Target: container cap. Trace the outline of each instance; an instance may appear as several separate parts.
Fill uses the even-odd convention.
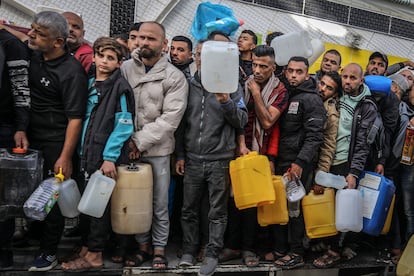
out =
[[[59,179],[60,182],[63,182],[64,180],[64,176],[62,172],[62,168],[59,168],[59,171],[56,175],[55,173],[55,178]]]
[[[23,154],[27,152],[27,150],[23,148],[16,148],[18,147],[12,149],[13,154],[14,153],[21,154]]]

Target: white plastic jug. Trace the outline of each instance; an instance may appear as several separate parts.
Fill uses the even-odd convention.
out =
[[[110,198],[115,185],[115,180],[111,178],[104,176],[100,170],[98,170],[92,174],[85,189],[78,206],[78,209],[81,213],[98,218],[102,217],[106,207]]]
[[[212,41],[207,41],[202,44],[201,59],[201,80],[202,84],[207,91],[214,93],[232,93],[237,91],[239,76],[239,52],[237,44],[232,42]]]
[[[81,196],[80,192],[76,183],[72,178],[61,183],[59,192],[58,203],[60,209],[63,216],[69,218],[73,218],[78,216],[79,214],[77,207],[79,203]]]
[[[344,176],[337,175],[318,170],[315,176],[315,180],[316,184],[321,185],[325,187],[329,187],[337,189],[342,189],[347,186],[347,183]]]
[[[282,181],[284,184],[286,188],[286,192],[288,201],[292,203],[297,202],[298,202],[306,195],[306,192],[304,187],[301,181],[298,177],[295,177],[295,179],[288,180],[288,178],[286,174],[285,173],[282,177]],[[291,204],[289,209],[294,210],[292,209],[297,209],[300,204],[299,202],[297,205]],[[299,208],[300,211],[300,206]]]
[[[43,221],[54,205],[57,201],[59,196],[60,183],[64,180],[64,176],[62,173],[62,169],[60,169],[59,173],[53,177],[43,180],[36,190],[35,190],[23,205],[23,210],[26,216],[35,220]]]
[[[313,66],[311,65],[322,55],[325,50],[325,48],[324,44],[321,40],[317,39],[311,39],[312,51],[312,55],[308,58],[309,64],[309,66]]]
[[[271,42],[271,47],[273,47],[275,51],[275,56],[276,62],[279,66],[283,66],[288,64],[289,59],[294,56],[301,56],[307,58],[311,57],[313,53],[313,49],[312,47],[311,40],[307,31],[301,31],[299,32],[294,32],[279,36],[274,38]]]
[[[343,189],[337,191],[336,195],[335,210],[335,222],[337,230],[343,232],[353,231],[354,232],[361,232],[363,225],[363,221],[362,198],[361,193],[356,189]]]

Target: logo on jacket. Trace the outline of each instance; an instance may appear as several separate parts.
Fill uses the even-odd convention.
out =
[[[48,86],[50,83],[51,82],[44,77],[42,77],[41,81],[40,79],[40,83],[42,83],[45,87],[49,87]]]
[[[298,112],[299,106],[299,102],[294,101],[296,102],[291,102],[288,109],[288,114],[297,114]]]

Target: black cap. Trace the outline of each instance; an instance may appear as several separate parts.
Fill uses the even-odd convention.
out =
[[[369,58],[369,60],[371,60],[375,58],[380,58],[386,63],[386,67],[388,67],[388,59],[386,55],[380,52],[376,51],[377,52],[372,53]]]

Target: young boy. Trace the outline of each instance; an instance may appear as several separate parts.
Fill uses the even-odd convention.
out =
[[[123,54],[121,45],[114,38],[102,37],[96,40],[93,46],[94,52],[93,59],[96,65],[95,74],[89,81],[89,90],[87,110],[83,125],[80,154],[81,158],[81,169],[87,177],[99,169],[105,175],[114,179],[117,179],[116,165],[127,160],[127,141],[134,130],[133,123],[134,104],[133,93],[128,83],[121,75],[119,68],[122,62]],[[83,224],[88,227],[82,227],[82,248],[77,258],[69,262],[62,263],[62,270],[67,271],[82,271],[101,268],[103,264],[102,252],[110,230],[110,217],[108,205],[102,218],[98,218],[87,216]]]

